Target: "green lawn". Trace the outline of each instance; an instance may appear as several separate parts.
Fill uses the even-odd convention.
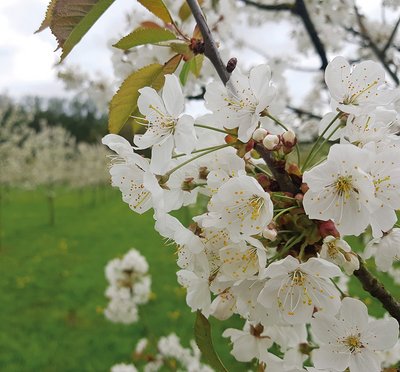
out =
[[[0,252],[1,269],[0,284],[0,371],[104,371],[117,362],[129,362],[132,350],[139,338],[146,337],[153,339],[176,331],[186,345],[193,336],[194,315],[186,305],[184,291],[176,282],[176,267],[173,246],[166,246],[153,228],[152,214],[136,215],[121,201],[119,192],[110,188],[99,192],[94,206],[92,193],[89,189],[83,195],[76,191],[60,192],[56,199],[56,226],[48,226],[48,212],[45,197],[39,192],[14,191],[7,194],[2,207],[2,244]],[[148,260],[153,283],[152,288],[154,295],[152,301],[140,308],[140,322],[128,326],[111,323],[103,317],[102,310],[107,303],[104,293],[107,284],[104,275],[104,267],[109,260],[127,251],[132,247],[137,248]],[[215,324],[216,343],[226,362],[230,360],[227,343],[216,337],[229,325]]]
[[[76,191],[60,191],[56,199],[56,226],[48,226],[48,213],[46,200],[41,192],[13,191],[8,193],[2,203],[2,221],[0,259],[1,264],[0,291],[0,370],[5,372],[38,371],[107,371],[114,363],[129,362],[132,350],[139,338],[146,337],[154,339],[175,331],[185,344],[193,337],[194,316],[186,305],[184,292],[176,282],[176,267],[173,246],[166,246],[153,228],[153,221],[151,213],[140,216],[134,213],[122,202],[118,191],[108,188],[97,193],[97,202],[93,204],[93,194],[89,189],[83,193]],[[114,324],[105,319],[101,311],[107,303],[104,293],[107,284],[104,275],[104,267],[109,260],[127,251],[132,247],[137,248],[148,260],[153,283],[152,287],[154,294],[152,301],[140,308],[140,322],[129,326]],[[231,372],[244,370],[234,363],[228,351],[228,342],[220,336],[224,328],[243,323],[237,319],[227,322],[212,322],[216,347]],[[366,298],[373,315],[381,314],[380,305]],[[354,293],[363,293],[357,283],[352,283],[351,288]]]

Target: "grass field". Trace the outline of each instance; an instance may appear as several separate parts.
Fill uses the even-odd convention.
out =
[[[135,214],[122,202],[118,191],[108,188],[98,193],[95,205],[90,189],[82,193],[75,191],[60,191],[56,199],[56,224],[52,227],[48,225],[48,214],[46,200],[41,192],[11,191],[3,198],[0,258],[1,265],[0,292],[0,371],[10,372],[35,371],[45,372],[84,371],[106,371],[115,363],[130,361],[130,355],[138,339],[145,337],[154,339],[175,331],[186,346],[193,335],[194,316],[186,305],[184,292],[176,282],[176,267],[173,247],[165,245],[153,228],[153,221],[151,213],[140,216]],[[106,306],[104,268],[109,260],[125,252],[132,247],[137,248],[148,260],[153,283],[152,288],[154,295],[152,301],[140,308],[140,322],[129,326],[114,324],[105,319],[101,309]],[[238,319],[228,322],[212,322],[216,347],[230,371],[242,371],[229,355],[227,341],[220,336],[224,328],[241,324]],[[381,307],[366,297],[372,315],[381,315]],[[358,284],[354,282],[351,286],[352,293],[363,293]]]

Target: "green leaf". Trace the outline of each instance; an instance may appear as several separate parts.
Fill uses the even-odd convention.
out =
[[[159,64],[154,64],[148,65],[136,71],[127,77],[121,85],[119,89],[112,99],[109,108],[109,121],[108,125],[110,133],[119,133],[131,116],[138,116],[141,114],[138,111],[137,102],[139,94],[138,90],[146,86],[148,86],[158,90],[163,86],[165,80],[164,76],[174,72],[178,66],[182,58],[180,55],[176,55],[163,65]]]
[[[166,6],[162,0],[138,0],[139,4],[140,3],[145,7],[152,13],[160,19],[166,23],[173,23],[173,20]]]
[[[176,39],[176,35],[172,32],[166,29],[158,28],[147,28],[141,27],[136,29],[116,43],[113,47],[126,50],[136,46],[155,43],[165,41]]]
[[[182,85],[186,84],[188,77],[190,71],[194,76],[199,77],[204,59],[204,55],[199,54],[194,57],[188,61],[185,62],[183,66],[180,74],[179,77]]]
[[[194,54],[187,43],[181,42],[172,42],[167,45],[173,50],[173,51],[182,55],[183,57],[184,55],[185,60],[188,60],[194,57]]]
[[[187,0],[184,0],[179,10],[179,12],[178,14],[182,22],[183,22],[189,18],[189,17],[192,13],[190,8],[186,1]],[[201,5],[204,1],[202,0],[198,0],[198,4]]]
[[[74,47],[82,38],[99,18],[115,0],[52,0],[48,7],[45,18],[37,31],[39,32],[49,27],[56,38],[58,43],[58,48],[62,48],[61,62],[67,56]]]
[[[194,330],[195,332],[195,339],[198,346],[206,362],[213,368],[217,371],[224,372],[228,372],[224,365],[222,363],[214,348],[211,335],[211,327],[209,322],[205,316],[198,310],[197,313]]]

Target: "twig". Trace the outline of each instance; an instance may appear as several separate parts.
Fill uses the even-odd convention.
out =
[[[400,85],[400,81],[396,74],[392,71],[386,59],[386,55],[380,50],[376,44],[372,39],[363,23],[362,17],[358,10],[358,9],[355,5],[354,7],[357,18],[358,23],[360,30],[359,34],[367,43],[367,44],[372,51],[396,84],[396,85]]]
[[[197,0],[187,0],[187,4],[188,4],[190,8],[198,26],[203,37],[205,49],[204,54],[213,64],[220,78],[225,85],[228,81],[230,76],[231,75],[227,72],[226,67],[222,61],[220,56],[215,42],[211,34],[211,32],[205,19]]]
[[[309,118],[314,119],[321,120],[322,118],[321,116],[308,111],[306,111],[302,109],[291,106],[287,106],[287,108],[300,116],[305,116]]]
[[[320,69],[324,71],[328,63],[326,52],[323,44],[318,35],[318,33],[305,5],[304,0],[296,0],[293,4],[289,3],[277,4],[272,5],[262,4],[252,0],[239,0],[248,5],[253,6],[257,8],[262,10],[273,11],[290,11],[291,13],[300,17],[315,49],[321,60],[321,65]]]
[[[381,302],[383,306],[389,313],[393,317],[400,323],[400,303],[394,298],[391,295],[385,288],[366,268],[364,263],[359,256],[360,266],[359,270],[354,271],[354,274],[358,279],[361,283],[364,289]]]
[[[241,1],[247,5],[250,5],[255,7],[259,9],[273,11],[291,11],[295,5],[290,3],[274,4],[262,4],[252,0],[239,0]]]
[[[260,155],[263,159],[267,165],[275,179],[279,185],[281,191],[285,192],[289,192],[296,195],[299,191],[298,187],[294,184],[292,180],[286,171],[285,172],[284,166],[278,166],[275,160],[274,160],[270,151],[266,150],[264,146],[260,144],[256,144],[255,149]]]
[[[296,0],[294,10],[293,8],[293,13],[297,15],[301,18],[309,36],[315,49],[321,60],[321,65],[320,69],[324,71],[328,64],[327,56],[326,53],[325,48],[318,35],[318,33],[311,19],[307,9],[305,5],[304,0]]]
[[[389,48],[392,43],[395,36],[397,32],[398,28],[400,24],[400,16],[394,27],[390,36],[385,45],[381,51],[382,54],[386,54],[387,49]]]

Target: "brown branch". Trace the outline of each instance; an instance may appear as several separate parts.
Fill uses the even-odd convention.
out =
[[[274,4],[262,4],[252,0],[241,0],[244,4],[249,5],[255,7],[258,9],[272,11],[291,11],[295,5],[290,3]]]
[[[252,0],[239,0],[248,5],[253,6],[261,10],[274,11],[290,11],[291,13],[300,17],[308,34],[315,49],[320,58],[321,62],[320,70],[325,70],[328,63],[327,57],[324,45],[318,35],[318,33],[305,5],[304,0],[296,0],[293,4],[289,3],[278,4],[272,5],[262,4]]]
[[[328,63],[326,52],[323,44],[318,35],[318,33],[311,19],[307,9],[305,5],[304,0],[296,0],[294,10],[293,8],[293,13],[297,15],[301,18],[309,36],[314,47],[321,60],[321,65],[320,69],[324,71],[327,67]]]
[[[220,78],[225,85],[228,81],[230,76],[226,69],[226,65],[222,61],[220,56],[215,42],[212,36],[211,32],[205,19],[197,0],[187,0],[187,4],[188,4],[199,28],[201,33],[203,37],[205,49],[204,54],[213,64]]]
[[[305,116],[311,119],[315,119],[320,120],[323,118],[321,116],[305,110],[291,106],[287,106],[288,109],[295,113],[299,116]]]
[[[369,47],[372,51],[396,84],[396,85],[400,85],[400,81],[396,74],[392,71],[386,59],[386,54],[381,51],[376,44],[372,39],[369,34],[366,27],[364,26],[362,16],[359,12],[357,7],[355,5],[354,9],[357,17],[358,25],[360,29],[359,35],[364,39]]]
[[[393,317],[400,323],[400,304],[385,288],[367,269],[364,263],[359,256],[360,266],[359,270],[354,271],[354,274],[361,283],[363,287],[363,289],[370,293],[374,297],[381,302],[383,306],[389,313]]]
[[[390,36],[385,45],[381,51],[381,53],[385,55],[386,53],[386,52],[392,43],[397,32],[398,28],[400,24],[400,16],[394,27]]]
[[[281,191],[288,192],[295,194],[299,193],[299,188],[295,185],[285,169],[285,163],[279,164],[276,162],[271,151],[269,151],[261,144],[256,144],[254,148],[264,160],[271,172],[278,184]]]

